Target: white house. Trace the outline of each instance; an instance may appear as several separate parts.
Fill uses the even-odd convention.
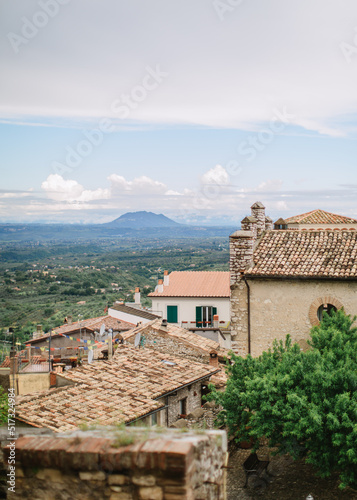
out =
[[[148,295],[152,300],[152,311],[166,319],[169,323],[173,323],[186,328],[204,329],[216,327],[223,327],[228,324],[230,317],[230,277],[229,272],[213,271],[206,272],[200,271],[175,271],[169,274],[166,270],[164,276],[164,280],[159,280],[158,284],[154,292]]]

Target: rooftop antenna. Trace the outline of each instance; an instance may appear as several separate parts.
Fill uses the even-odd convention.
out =
[[[138,347],[140,343],[141,338],[141,334],[142,333],[138,332],[135,337],[134,344],[135,347]]]
[[[93,362],[93,358],[94,354],[93,350],[90,350],[88,354],[88,364],[91,364]]]

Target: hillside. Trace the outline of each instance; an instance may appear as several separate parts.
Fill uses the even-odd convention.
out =
[[[156,214],[152,212],[142,211],[137,212],[129,212],[122,215],[118,218],[111,222],[106,224],[106,226],[136,229],[154,228],[169,227],[178,227],[183,225],[176,222],[170,219],[162,214]]]

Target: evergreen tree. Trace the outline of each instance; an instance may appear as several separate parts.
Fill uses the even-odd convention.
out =
[[[257,449],[260,438],[265,437],[269,439],[270,446],[277,446],[279,453],[290,453],[294,458],[303,457],[318,469],[321,476],[325,477],[336,471],[340,473],[341,487],[350,486],[357,488],[357,328],[353,327],[354,318],[349,317],[341,310],[329,316],[325,314],[319,326],[313,328],[311,332],[310,350],[302,352],[297,344],[292,345],[289,335],[284,342],[275,342],[273,348],[256,359],[248,355],[245,359],[232,354],[231,363],[227,368],[229,377],[226,389],[223,393],[213,389],[209,399],[214,399],[222,405],[223,409],[219,417],[219,423],[225,424],[238,441],[253,439]]]

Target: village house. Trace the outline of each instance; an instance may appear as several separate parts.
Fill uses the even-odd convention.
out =
[[[41,325],[38,325],[37,331],[33,335],[33,339],[26,342],[26,346],[31,346],[32,350],[32,354],[52,348],[52,355],[57,359],[68,359],[71,357],[77,358],[80,347],[83,351],[84,347],[88,345],[88,342],[103,341],[108,337],[110,331],[113,337],[119,333],[125,331],[132,329],[135,325],[112,317],[108,315],[83,320],[76,322],[72,322],[72,318],[69,316],[65,324],[52,330],[50,340],[50,334],[42,332]],[[51,346],[49,344],[51,339]]]
[[[229,321],[230,311],[230,301],[229,272],[213,271],[176,271],[169,273],[165,271],[163,280],[159,280],[155,291],[147,295],[152,299],[152,310],[171,323],[187,328],[201,329],[214,328],[214,317],[218,315],[220,325],[227,325]]]
[[[251,215],[244,218],[241,223],[241,230],[234,232],[230,237],[231,326],[232,340],[232,350],[241,355],[251,354],[256,357],[273,345],[274,339],[284,340],[287,334],[304,349],[312,326],[318,325],[323,313],[342,308],[349,314],[357,315],[357,220],[318,210],[284,220],[280,218],[275,224],[275,230],[271,219],[266,217],[264,204],[257,202],[251,208]]]
[[[37,394],[20,397],[16,406],[16,416],[18,421],[36,427],[48,428],[58,432],[75,429],[82,424],[109,425],[123,423],[127,424],[137,421],[152,425],[170,426],[181,417],[202,406],[202,385],[206,386],[213,375],[219,372],[219,368],[180,357],[173,356],[149,349],[142,349],[126,345],[119,345],[112,360],[88,364],[56,375],[56,388]]]

